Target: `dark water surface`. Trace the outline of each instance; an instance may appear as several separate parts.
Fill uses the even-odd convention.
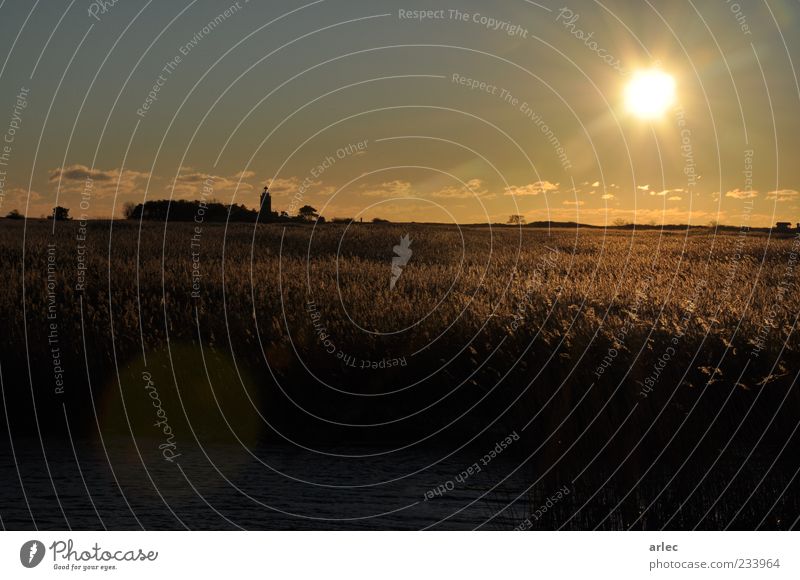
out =
[[[120,438],[103,441],[46,442],[47,462],[37,438],[14,439],[15,458],[10,447],[0,457],[0,516],[5,529],[345,529],[512,529],[522,524],[531,529],[630,529],[725,529],[789,529],[798,524],[798,479],[781,466],[772,466],[769,456],[725,458],[706,477],[686,471],[673,481],[674,471],[655,469],[638,483],[617,478],[591,480],[554,477],[538,481],[535,467],[518,454],[500,454],[482,467],[481,457],[486,450],[410,449],[391,452],[392,447],[349,446],[308,451],[287,445],[255,444],[246,448],[228,443],[192,449],[168,463],[158,451],[159,440],[137,439],[138,449]],[[467,473],[477,463],[481,472]]]
[[[139,450],[121,440],[100,442],[76,441],[74,451],[69,442],[45,445],[46,463],[38,439],[15,440],[16,462],[10,452],[1,457],[0,515],[6,528],[145,529],[237,529],[415,529],[426,528],[457,529],[510,527],[512,510],[521,520],[522,510],[510,504],[528,485],[520,473],[508,475],[519,464],[498,456],[479,472],[456,479],[477,461],[480,466],[480,455],[463,453],[444,458],[448,451],[420,453],[413,450],[385,453],[386,449],[358,447],[332,449],[311,453],[284,446],[260,444],[248,450],[229,444],[204,447],[205,454],[196,449],[169,462],[153,453],[159,441],[138,441]],[[487,521],[504,509],[497,522]],[[432,492],[442,484],[445,493]]]

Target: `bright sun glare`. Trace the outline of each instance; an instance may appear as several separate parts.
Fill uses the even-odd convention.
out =
[[[673,77],[659,70],[646,70],[636,72],[625,88],[625,103],[627,110],[637,117],[644,119],[654,119],[662,116],[675,101],[675,81]]]

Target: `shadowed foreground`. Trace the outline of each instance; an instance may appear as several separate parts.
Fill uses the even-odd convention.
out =
[[[620,232],[399,225],[204,225],[179,224],[91,223],[84,232],[76,221],[53,224],[0,222],[0,256],[8,284],[0,299],[0,311],[7,324],[0,349],[5,427],[2,453],[5,527],[145,528],[421,528],[678,528],[791,528],[797,519],[796,456],[798,342],[793,330],[799,309],[795,268],[798,240],[751,233]],[[399,272],[392,249],[399,244],[411,252]]]

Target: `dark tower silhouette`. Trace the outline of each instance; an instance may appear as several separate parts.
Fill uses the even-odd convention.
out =
[[[261,194],[260,198],[260,202],[261,220],[268,220],[272,217],[271,200],[271,196],[267,186],[265,186],[264,190]]]

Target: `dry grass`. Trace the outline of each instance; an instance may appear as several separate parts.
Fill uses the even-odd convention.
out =
[[[483,327],[473,346],[477,349],[506,337],[522,344],[537,333],[544,345],[561,342],[572,357],[592,342],[608,343],[619,330],[629,327],[626,350],[636,350],[638,340],[650,334],[655,351],[663,340],[682,333],[686,344],[704,342],[709,353],[733,344],[739,354],[752,349],[767,320],[771,322],[761,360],[772,358],[785,345],[784,358],[796,353],[797,341],[789,332],[800,306],[795,277],[789,267],[791,241],[750,234],[739,246],[735,235],[637,233],[565,230],[558,231],[470,228],[376,225],[329,225],[315,230],[309,246],[310,228],[262,226],[254,233],[252,226],[205,226],[200,249],[201,299],[191,298],[191,226],[146,224],[139,239],[136,224],[116,222],[109,238],[108,223],[90,224],[86,292],[76,292],[76,222],[58,225],[56,232],[58,320],[64,332],[79,332],[78,299],[82,295],[86,321],[92,332],[107,333],[113,320],[115,338],[122,342],[157,344],[169,335],[175,339],[196,338],[193,310],[199,308],[201,327],[214,343],[227,345],[227,329],[235,346],[257,343],[253,311],[265,344],[283,341],[288,329],[311,349],[314,337],[305,307],[307,294],[318,304],[330,334],[343,349],[376,354],[400,343],[408,353],[426,345],[429,339],[447,331],[438,346],[443,352],[459,348]],[[26,235],[25,301],[29,338],[46,332],[46,244],[51,240],[49,223],[29,222]],[[4,220],[0,229],[0,254],[7,283],[0,299],[0,309],[10,331],[5,339],[22,339],[22,224]],[[412,233],[414,254],[395,292],[388,289],[392,247],[406,231]],[[393,331],[412,325],[429,312],[431,316],[394,340],[372,340],[354,326],[348,316],[369,331]],[[776,289],[782,280],[792,288],[778,301]]]
[[[62,420],[60,405],[53,406],[47,294],[47,243],[55,243],[57,324],[71,418],[84,413],[87,430],[95,425],[86,398],[86,358],[95,399],[113,391],[118,367],[123,369],[122,391],[139,388],[143,347],[151,366],[177,364],[176,378],[183,400],[170,391],[171,374],[152,370],[179,432],[188,433],[175,409],[195,391],[203,422],[213,423],[219,392],[201,394],[209,359],[220,370],[216,380],[234,391],[240,375],[251,396],[230,404],[250,442],[260,438],[261,420],[248,409],[254,400],[273,427],[305,441],[408,439],[437,432],[432,441],[466,441],[487,427],[501,435],[526,428],[519,451],[538,449],[530,465],[558,487],[591,465],[588,475],[598,481],[620,465],[631,482],[655,460],[689,463],[700,474],[727,444],[731,453],[742,454],[764,435],[762,444],[782,446],[797,421],[798,398],[793,388],[799,345],[793,329],[800,307],[795,268],[795,239],[733,234],[567,230],[356,224],[331,224],[321,227],[262,225],[203,226],[199,248],[200,298],[192,298],[192,224],[148,224],[95,222],[88,225],[86,290],[75,290],[79,223],[59,223],[53,237],[48,223],[0,221],[0,255],[6,282],[0,301],[5,328],[2,361],[9,399],[26,397],[28,367],[36,387],[40,417]],[[392,247],[408,232],[414,252],[394,291],[390,289]],[[384,372],[343,366],[338,351],[361,361],[406,357],[408,365]],[[334,388],[321,386],[309,371]],[[319,317],[309,315],[309,299]],[[347,426],[387,424],[366,429]],[[22,276],[23,238],[26,270]],[[336,347],[327,353],[325,339]]]

